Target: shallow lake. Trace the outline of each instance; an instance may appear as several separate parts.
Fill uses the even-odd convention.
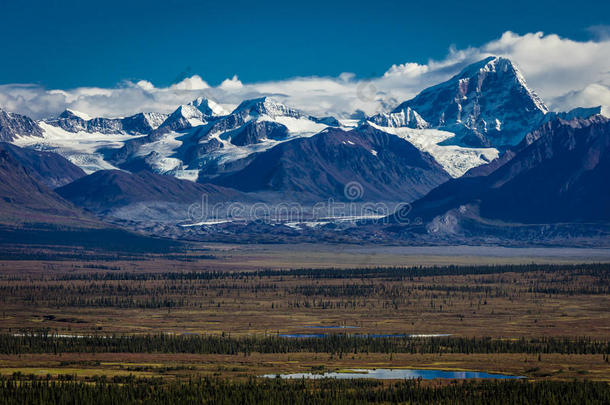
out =
[[[492,374],[483,372],[461,371],[428,370],[418,369],[355,369],[342,372],[327,372],[322,374],[310,373],[279,374],[279,377],[285,379],[320,379],[325,378],[348,379],[379,379],[383,380],[390,379],[415,379],[420,378],[428,380],[433,379],[519,379],[525,377],[499,374]],[[276,378],[278,374],[269,374],[261,376],[265,378]]]
[[[426,337],[447,337],[452,335],[450,334],[355,334],[350,336],[356,337],[367,338],[403,338],[407,337],[411,338]],[[293,334],[278,334],[277,337],[290,338],[323,338],[333,336],[332,334],[322,334],[300,333],[295,333]]]

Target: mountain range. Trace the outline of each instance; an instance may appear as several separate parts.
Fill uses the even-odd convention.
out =
[[[150,224],[163,223],[177,229],[189,222],[188,209],[205,195],[209,204],[275,205],[286,202],[313,205],[324,200],[355,204],[378,203],[404,203],[394,215],[370,224],[351,224],[375,234],[391,235],[399,226],[411,230],[424,228],[400,221],[405,218],[423,220],[426,234],[455,235],[481,227],[494,228],[500,233],[509,225],[543,226],[550,224],[604,224],[610,221],[610,197],[603,184],[610,170],[608,154],[610,124],[599,108],[581,108],[568,112],[551,112],[527,85],[523,76],[508,58],[490,57],[467,67],[449,80],[427,89],[391,110],[357,121],[331,117],[318,118],[285,105],[268,96],[244,101],[231,110],[209,99],[200,98],[179,106],[170,114],[145,112],[124,118],[94,118],[70,109],[56,117],[39,121],[0,109],[0,137],[2,160],[2,212],[4,220],[18,224],[19,208],[41,222],[68,219],[96,222],[98,218]],[[326,228],[332,219],[294,227],[302,232]],[[349,184],[358,186],[355,194],[346,192]],[[230,216],[218,222],[231,222]],[[335,231],[344,233],[345,225]]]

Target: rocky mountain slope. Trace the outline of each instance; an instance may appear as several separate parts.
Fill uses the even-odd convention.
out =
[[[39,125],[33,120],[26,116],[14,113],[11,113],[0,109],[0,142],[11,142],[20,136],[39,137],[43,136],[43,132]]]
[[[610,193],[607,186],[607,179],[610,174],[610,119],[600,115],[594,115],[588,118],[577,117],[567,120],[557,117],[529,134],[510,154],[491,164],[487,171],[483,165],[470,175],[447,182],[406,208],[410,213],[403,212],[397,216],[419,217],[426,221],[435,220],[439,223],[458,223],[460,217],[479,217],[485,219],[529,224],[606,222],[610,221]]]
[[[387,126],[403,126],[421,128],[427,127],[440,129],[457,134],[454,138],[447,141],[458,145],[476,147],[504,147],[518,144],[525,135],[541,123],[548,109],[534,92],[528,88],[522,75],[509,59],[497,57],[490,57],[469,66],[447,81],[422,91],[416,97],[401,104],[389,114],[372,117],[372,121],[380,125],[386,116]],[[405,122],[404,116],[415,117]]]
[[[399,137],[382,132],[370,126],[363,126],[350,131],[330,128],[311,137],[295,139],[275,146],[257,155],[239,171],[210,179],[203,177],[199,179],[248,192],[274,192],[302,200],[312,200],[323,201],[330,197],[340,200],[381,201],[409,201],[421,196],[450,177],[433,158]],[[346,185],[356,182],[359,188],[352,196],[344,194]]]
[[[51,189],[59,187],[72,182],[84,176],[85,172],[81,169],[63,157],[57,154],[49,152],[43,152],[29,149],[21,148],[5,142],[0,142],[0,151],[6,152],[22,166],[26,169],[31,176]]]
[[[96,223],[93,219],[84,214],[72,204],[58,195],[43,183],[43,174],[41,168],[53,167],[57,162],[30,164],[27,159],[23,159],[16,147],[10,147],[2,146],[0,150],[0,225],[18,226],[40,224],[56,224],[86,226],[90,226]],[[64,159],[58,156],[52,160]],[[40,156],[41,160],[45,160],[46,156]]]
[[[226,201],[245,201],[249,200],[237,191],[210,184],[200,184],[168,176],[160,175],[144,171],[133,173],[117,170],[104,171],[96,172],[55,190],[59,195],[79,206],[95,212],[102,212],[109,211],[135,203],[158,202],[166,202],[180,204],[200,203],[204,197],[210,204]],[[185,210],[184,214],[185,220],[187,215]]]

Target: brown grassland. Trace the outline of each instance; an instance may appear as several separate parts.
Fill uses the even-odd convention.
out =
[[[173,278],[171,274],[216,272],[230,273],[293,267],[335,267],[337,273],[352,267],[420,266],[548,262],[564,263],[572,260],[546,257],[458,257],[388,253],[359,253],[351,248],[340,251],[262,247],[241,249],[235,246],[201,246],[185,254],[118,256],[83,255],[78,261],[67,254],[58,259],[56,250],[43,248],[39,252],[50,256],[0,261],[0,333],[20,334],[26,331],[46,330],[63,335],[160,334],[229,335],[233,337],[287,334],[446,334],[459,337],[489,337],[501,339],[548,337],[610,339],[610,285],[605,273],[598,275],[558,268],[552,271],[505,272],[489,274],[463,274],[405,277],[375,276],[321,279],[288,273],[214,278]],[[256,353],[231,355],[176,353],[61,353],[0,354],[0,374],[73,375],[80,379],[97,375],[178,378],[197,376],[218,376],[238,379],[270,373],[343,370],[358,368],[411,368],[485,371],[525,376],[533,380],[582,378],[610,382],[610,367],[606,354],[452,353],[356,353],[336,354],[301,352],[276,354]],[[103,275],[129,274],[128,280]]]

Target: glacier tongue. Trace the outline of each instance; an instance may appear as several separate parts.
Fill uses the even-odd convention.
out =
[[[456,145],[440,145],[445,141],[455,136],[455,134],[449,132],[433,129],[417,129],[402,127],[382,127],[370,122],[373,127],[385,132],[396,135],[410,142],[419,149],[428,153],[454,178],[459,177],[472,168],[485,164],[499,156],[499,149],[491,148],[480,148],[464,147]]]
[[[39,150],[55,152],[63,156],[82,169],[88,174],[100,170],[118,169],[106,160],[103,151],[110,149],[117,149],[123,146],[125,141],[140,137],[136,136],[121,134],[92,133],[83,131],[76,133],[71,132],[44,122],[38,123],[43,132],[42,137],[34,136],[24,136],[16,139],[13,143],[21,147],[27,147]]]

